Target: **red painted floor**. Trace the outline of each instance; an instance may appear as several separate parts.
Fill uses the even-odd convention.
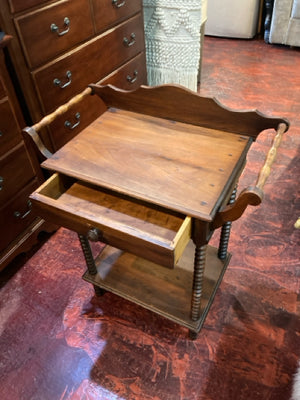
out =
[[[240,109],[258,108],[261,112],[290,118],[291,128],[284,138],[273,169],[265,188],[265,198],[261,207],[248,210],[242,218],[233,225],[230,247],[232,259],[198,339],[194,341],[188,339],[187,330],[111,294],[96,299],[92,286],[81,279],[85,266],[77,238],[74,233],[61,229],[30,257],[18,258],[2,275],[4,282],[1,292],[0,394],[3,400],[97,400],[101,399],[158,400],[290,400],[292,380],[300,355],[300,273],[299,254],[300,230],[294,229],[294,223],[300,214],[299,196],[300,100],[300,49],[267,45],[261,40],[232,40],[206,37],[203,54],[201,94],[215,97],[229,107]],[[268,130],[262,134],[251,150],[248,164],[241,180],[240,188],[253,184],[274,135]]]

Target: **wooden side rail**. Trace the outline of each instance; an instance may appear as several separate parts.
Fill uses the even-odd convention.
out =
[[[265,162],[259,173],[258,178],[254,187],[249,187],[241,192],[236,201],[232,204],[228,205],[223,209],[218,212],[213,222],[213,230],[221,226],[225,223],[230,221],[234,221],[241,217],[248,205],[257,206],[262,202],[264,194],[263,192],[263,188],[270,174],[272,165],[274,162],[277,154],[277,150],[283,137],[283,133],[287,131],[288,127],[285,123],[280,123],[270,149],[265,160]]]
[[[92,89],[88,86],[84,91],[70,99],[67,103],[59,107],[53,112],[47,115],[43,118],[37,123],[31,127],[25,127],[22,131],[30,136],[43,156],[49,158],[52,154],[46,147],[40,137],[38,133],[41,129],[47,126],[54,121],[57,117],[62,115],[68,111],[72,107],[76,104],[80,102],[88,95],[92,95]]]

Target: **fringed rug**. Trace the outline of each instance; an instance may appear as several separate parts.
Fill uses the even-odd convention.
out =
[[[197,85],[200,56],[201,37],[200,32],[201,26],[205,18],[202,7],[203,0],[143,0],[147,65],[148,79],[148,85],[153,86],[168,83],[173,83],[182,85],[192,90],[197,91]]]

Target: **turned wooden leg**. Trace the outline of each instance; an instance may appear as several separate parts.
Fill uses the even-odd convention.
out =
[[[192,340],[196,340],[198,336],[198,332],[197,332],[190,330],[189,331],[189,338]]]
[[[229,241],[232,222],[227,222],[222,226],[221,230],[219,246],[218,251],[218,255],[219,259],[224,260],[225,260],[227,256],[228,246]],[[233,190],[233,191],[228,204],[230,204],[234,203],[236,197],[237,187]]]
[[[201,301],[203,286],[203,281],[205,265],[206,257],[206,252],[207,246],[206,244],[202,246],[196,246],[195,251],[194,266],[193,289],[192,295],[191,314],[191,319],[196,322],[200,317],[200,311]]]
[[[100,286],[92,285],[94,286],[94,290],[97,297],[99,297],[103,296],[106,292],[106,290],[99,287]]]
[[[97,270],[94,259],[89,242],[88,238],[85,235],[79,234],[78,235],[83,252],[87,266],[90,275],[95,275],[97,274]]]

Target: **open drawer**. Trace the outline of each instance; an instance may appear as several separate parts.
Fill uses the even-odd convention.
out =
[[[191,218],[180,214],[171,212],[150,204],[142,202],[102,188],[56,173],[30,196],[34,209],[39,216],[56,224],[88,236],[91,231],[96,235],[96,239],[169,268],[173,268],[180,257],[191,236]]]

